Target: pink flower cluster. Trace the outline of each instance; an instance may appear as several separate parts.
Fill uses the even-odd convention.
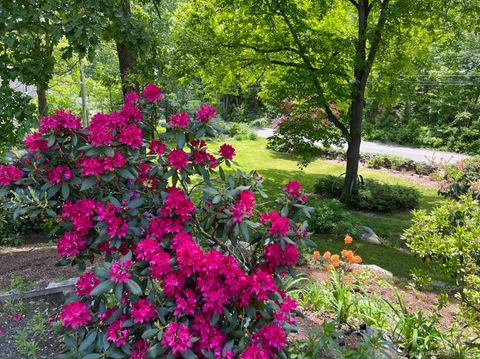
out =
[[[189,116],[187,112],[181,112],[183,113],[178,113],[171,116],[169,120],[169,125],[174,128],[183,129],[187,128],[190,121],[190,120]]]
[[[110,279],[111,282],[120,283],[127,283],[128,281],[132,276],[132,275],[129,271],[133,264],[134,263],[130,260],[125,260],[122,262],[114,262],[109,269]]]
[[[173,169],[177,170],[181,170],[188,165],[189,157],[187,153],[181,149],[174,149],[168,154],[167,159],[167,163],[171,165],[172,165]]]
[[[289,243],[285,244],[285,249],[282,249],[281,245],[277,243],[271,243],[266,246],[264,251],[264,255],[267,265],[268,271],[272,273],[280,266],[287,266],[294,265],[298,262],[299,254],[297,247],[294,245]]]
[[[143,92],[143,96],[147,101],[152,102],[152,103],[163,99],[164,96],[160,88],[153,84],[149,84],[147,85],[146,85]]]
[[[284,192],[288,195],[287,196],[293,199],[297,199],[300,203],[306,203],[309,197],[303,194],[302,193],[302,189],[299,181],[294,180],[287,183],[284,188]]]
[[[193,148],[193,162],[197,164],[201,164],[207,166],[211,169],[218,167],[218,162],[215,156],[205,150],[207,145],[205,141],[201,140],[193,140],[190,144]]]
[[[22,178],[24,174],[20,169],[13,165],[0,165],[0,186],[8,186]]]
[[[196,114],[196,118],[199,120],[204,123],[208,123],[210,119],[212,119],[216,117],[216,112],[215,108],[207,105],[203,105],[197,110]]]
[[[290,221],[287,217],[281,216],[277,211],[271,210],[273,211],[263,213],[260,218],[261,224],[269,224],[269,234],[273,236],[278,236],[285,237],[290,230]]]
[[[143,137],[142,130],[138,127],[137,126],[132,124],[124,128],[120,133],[118,137],[119,142],[123,144],[128,145],[132,150],[136,149],[141,146],[143,141]]]
[[[42,134],[38,133],[39,132],[35,132],[25,137],[24,144],[30,154],[38,150],[42,152],[47,150],[48,148],[48,141],[43,138]]]
[[[221,156],[222,157],[229,160],[232,160],[236,153],[234,147],[228,144],[224,144],[220,146],[219,151],[219,152]]]
[[[80,302],[71,302],[64,307],[60,314],[61,323],[65,327],[69,327],[74,330],[82,326],[86,325],[92,320],[92,316],[87,304]]]
[[[79,255],[81,251],[87,247],[88,243],[87,241],[76,233],[72,232],[67,232],[61,237],[59,239],[57,243],[57,250],[59,254],[64,257],[71,257]]]
[[[86,296],[84,297],[89,297],[93,289],[99,284],[99,280],[95,274],[91,272],[88,272],[81,276],[80,276],[76,283],[76,290],[77,296],[81,297]]]
[[[65,166],[58,166],[56,167],[55,167],[49,171],[47,176],[50,182],[50,183],[54,185],[59,183],[63,180],[67,182],[71,180],[73,176],[73,171],[69,168]]]
[[[109,157],[107,156],[102,159],[95,157],[88,157],[81,159],[77,160],[76,167],[82,168],[82,176],[99,176],[117,169],[124,167],[127,163],[122,153],[116,150],[113,157]]]
[[[45,117],[41,118],[39,125],[40,133],[43,134],[51,132],[58,132],[75,130],[79,130],[82,128],[81,123],[81,119],[75,116],[71,113],[66,113],[63,109],[59,109],[53,116]]]
[[[158,311],[154,307],[151,302],[147,299],[140,299],[132,305],[131,310],[131,316],[135,323],[145,323],[149,322],[157,316]]]
[[[238,198],[236,202],[232,205],[230,209],[231,215],[232,220],[236,223],[241,223],[245,217],[250,217],[253,213],[253,208],[255,204],[255,197],[253,192],[249,190],[243,190],[238,194]]]
[[[186,352],[192,345],[191,336],[188,327],[182,323],[172,322],[168,324],[168,325],[163,336],[161,343],[171,349],[173,355],[177,355]]]
[[[149,154],[155,154],[159,156],[161,156],[165,153],[166,149],[166,146],[162,141],[154,139],[150,141],[149,150]]]

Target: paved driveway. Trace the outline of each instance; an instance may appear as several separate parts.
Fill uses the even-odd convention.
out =
[[[455,163],[456,161],[471,157],[471,156],[449,152],[422,149],[405,146],[384,144],[367,141],[362,141],[361,148],[361,153],[389,154],[388,155],[398,156],[416,161],[443,163]],[[269,128],[258,128],[256,130],[259,136],[265,138],[273,135],[273,129]]]

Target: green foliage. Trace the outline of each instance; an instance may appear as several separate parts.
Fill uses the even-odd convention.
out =
[[[460,162],[455,165],[450,165],[445,167],[443,180],[439,192],[443,196],[455,199],[459,199],[459,197],[465,194],[470,193],[473,197],[478,198],[480,195],[480,158],[479,156],[467,159]]]
[[[314,205],[315,211],[312,216],[311,228],[317,233],[329,233],[343,238],[345,235],[349,234],[355,238],[356,238],[360,235],[361,227],[351,213],[345,209],[343,205],[338,200],[322,200]]]
[[[314,189],[315,193],[322,197],[341,199],[348,207],[363,210],[383,212],[388,212],[415,208],[418,204],[420,193],[414,188],[398,185],[391,185],[372,180],[367,180],[357,185],[352,193],[348,195],[343,195],[343,184],[338,177],[330,176],[321,176],[315,184]]]
[[[414,212],[413,226],[403,233],[412,251],[427,260],[437,263],[442,271],[454,278],[459,288],[459,296],[465,308],[462,313],[468,326],[478,334],[478,325],[472,323],[480,318],[480,263],[479,259],[480,247],[480,209],[478,201],[467,195],[460,197],[458,201],[451,200],[428,213],[424,211]]]

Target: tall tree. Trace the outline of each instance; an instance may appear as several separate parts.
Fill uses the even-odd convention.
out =
[[[208,76],[231,80],[244,81],[256,76],[264,76],[262,96],[266,99],[278,101],[287,96],[310,106],[323,108],[328,119],[338,130],[348,145],[344,191],[351,191],[357,180],[364,108],[369,80],[381,50],[390,47],[396,48],[400,54],[404,43],[408,42],[409,28],[425,25],[424,19],[431,17],[431,21],[447,7],[456,5],[456,1],[446,3],[442,1],[430,0],[421,2],[396,0],[307,0],[303,1],[289,0],[193,0],[183,4],[177,13],[175,36],[183,52],[188,54],[187,61],[195,60],[196,65],[209,68]],[[332,111],[331,104],[336,104],[340,111]]]

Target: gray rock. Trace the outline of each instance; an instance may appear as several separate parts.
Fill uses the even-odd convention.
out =
[[[363,227],[363,231],[360,237],[360,240],[368,243],[375,244],[381,244],[380,238],[377,235],[370,227],[364,226]]]
[[[367,269],[371,271],[372,273],[380,275],[384,277],[389,277],[389,278],[393,277],[393,273],[383,268],[373,264],[366,265],[364,264],[352,264],[351,267],[355,269]]]

